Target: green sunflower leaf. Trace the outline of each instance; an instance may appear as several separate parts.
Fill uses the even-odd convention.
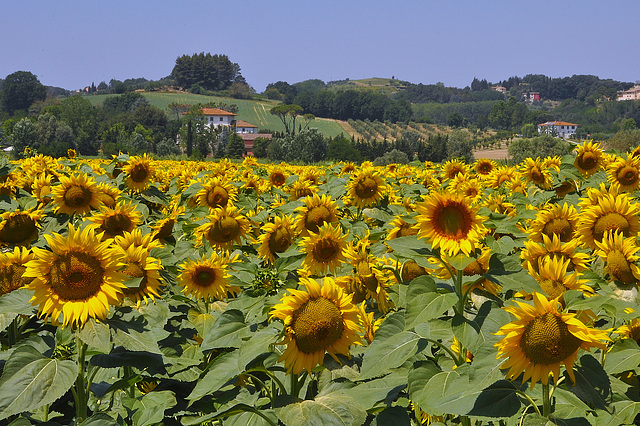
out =
[[[4,374],[0,380],[0,420],[16,414],[28,411],[32,411],[47,404],[51,404],[67,392],[74,383],[79,369],[75,362],[68,360],[62,360],[44,358],[33,360],[12,374]]]

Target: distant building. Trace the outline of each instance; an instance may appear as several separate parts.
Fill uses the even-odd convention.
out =
[[[506,93],[507,91],[507,89],[505,87],[501,86],[493,86],[492,85],[491,90],[496,91],[502,93]]]
[[[236,120],[235,123],[236,133],[241,134],[248,133],[253,134],[257,134],[257,126],[241,120]]]
[[[550,121],[538,125],[537,127],[540,134],[549,134],[556,135],[563,138],[567,138],[575,133],[578,125],[577,124],[560,121]]]
[[[540,92],[536,92],[532,91],[531,92],[527,92],[523,93],[523,98],[524,96],[525,101],[529,102],[538,101],[540,100]]]
[[[617,98],[618,101],[631,100],[640,100],[640,85],[635,85],[635,86],[627,90],[622,91],[618,91]]]
[[[205,118],[207,125],[215,127],[221,126],[231,126],[233,121],[235,120],[236,114],[217,108],[201,108],[200,110],[203,114]]]
[[[268,133],[237,133],[243,139],[245,146],[246,155],[253,155],[253,150],[255,139],[262,138],[270,140],[272,139],[272,134]]]

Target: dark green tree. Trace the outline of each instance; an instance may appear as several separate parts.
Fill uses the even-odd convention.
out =
[[[246,154],[245,148],[244,141],[239,135],[232,131],[229,136],[229,140],[226,146],[225,153],[227,158],[241,158]]]
[[[26,110],[36,101],[43,101],[46,97],[47,92],[45,86],[41,84],[35,75],[27,71],[17,71],[7,76],[4,81],[2,88],[2,93],[1,106],[3,111],[12,114],[18,110]]]
[[[516,139],[509,145],[508,150],[509,155],[515,163],[519,163],[529,157],[533,158],[542,157],[562,156],[570,153],[574,146],[562,139],[556,138],[550,135],[542,135],[528,139]]]

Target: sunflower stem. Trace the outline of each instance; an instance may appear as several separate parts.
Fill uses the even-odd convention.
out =
[[[519,395],[527,400],[530,404],[530,406],[534,408],[538,415],[542,415],[538,407],[531,397],[524,392],[523,392],[519,390],[515,390],[516,394]],[[523,416],[526,411],[526,408],[523,414]]]
[[[466,298],[468,295],[463,292],[463,288],[462,284],[463,278],[463,270],[458,270],[456,275],[455,282],[455,287],[458,298],[457,307],[456,312],[459,314],[464,316],[464,310],[466,303]]]
[[[297,397],[298,393],[297,384],[298,386],[298,380],[297,375],[292,372],[290,375],[290,387],[291,387],[290,391],[290,395],[293,396]]]
[[[16,316],[10,324],[8,330],[8,335],[9,343],[8,341],[9,348],[13,347],[19,340],[19,336],[20,334],[17,323],[19,316]]]
[[[78,373],[76,378],[75,389],[73,393],[76,407],[76,421],[78,424],[84,421],[87,417],[87,413],[88,395],[85,383],[85,361],[87,346],[76,334],[76,346],[78,350],[77,365],[78,363]]]
[[[542,387],[543,411],[542,416],[548,418],[551,412],[551,402],[549,384],[544,384],[543,382]]]

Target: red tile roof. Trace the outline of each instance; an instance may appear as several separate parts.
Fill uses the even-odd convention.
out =
[[[578,126],[578,124],[560,121],[552,121],[550,122],[546,122],[538,125],[541,126]]]
[[[236,127],[251,128],[256,128],[258,127],[254,125],[242,120],[236,120]]]
[[[225,116],[235,116],[238,115],[218,108],[200,108],[200,110],[204,115]]]

